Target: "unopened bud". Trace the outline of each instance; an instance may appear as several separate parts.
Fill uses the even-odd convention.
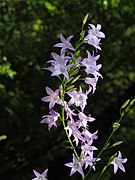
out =
[[[87,13],[84,18],[83,21],[83,25],[86,23],[89,15],[89,13]]]
[[[116,131],[120,126],[121,125],[117,122],[116,121],[113,125],[113,131]]]

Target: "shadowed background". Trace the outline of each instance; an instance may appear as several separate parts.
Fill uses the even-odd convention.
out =
[[[106,34],[106,38],[102,40],[102,48],[100,62],[103,66],[101,72],[103,79],[99,81],[95,94],[89,97],[88,106],[86,111],[92,114],[97,120],[90,129],[93,131],[99,129],[99,138],[96,142],[99,150],[111,130],[112,125],[119,117],[119,110],[121,105],[129,98],[133,98],[135,93],[135,1],[133,0],[76,0],[69,0],[65,1],[61,0],[1,0],[0,3],[0,135],[6,135],[7,139],[0,141],[0,179],[7,180],[28,180],[34,178],[33,168],[41,173],[44,169],[49,168],[48,175],[49,180],[68,180],[70,169],[64,166],[63,164],[72,160],[71,151],[64,148],[65,136],[61,126],[48,130],[46,125],[40,124],[41,118],[44,114],[48,114],[48,104],[44,103],[40,100],[45,94],[45,86],[49,86],[54,90],[57,86],[57,78],[50,78],[50,73],[42,70],[50,56],[51,51],[56,51],[53,47],[54,43],[59,42],[59,34],[61,33],[66,37],[73,34],[75,40],[79,37],[82,21],[86,13],[90,14],[88,22],[95,24],[100,23],[102,26],[102,31]],[[122,145],[112,150],[113,154],[120,148],[124,157],[128,157],[128,161],[125,165],[126,173],[119,171],[114,177],[112,165],[108,169],[103,180],[123,179],[124,180],[135,180],[135,168],[134,164],[135,158],[135,108],[133,108],[124,119],[119,130],[112,139],[112,142],[119,140],[125,141]],[[89,179],[94,180],[102,167],[111,153],[107,152],[102,156],[106,158],[99,163],[96,173],[92,173]],[[78,180],[82,178],[76,174],[71,177],[71,180]]]

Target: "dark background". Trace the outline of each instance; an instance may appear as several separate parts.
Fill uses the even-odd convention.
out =
[[[59,34],[62,33],[66,37],[72,34],[77,38],[80,31],[83,18],[87,12],[90,14],[88,22],[96,24],[99,23],[102,25],[102,31],[106,34],[106,38],[102,42],[102,49],[100,61],[103,65],[101,72],[104,79],[99,81],[95,94],[89,97],[87,110],[98,120],[93,123],[93,130],[99,129],[99,138],[96,145],[100,149],[111,130],[112,125],[119,117],[119,110],[122,104],[129,98],[133,98],[135,93],[135,0],[66,0],[68,1],[59,0],[0,0],[0,135],[6,135],[7,139],[0,141],[0,179],[5,180],[28,180],[34,178],[33,169],[43,173],[44,169],[49,168],[48,175],[49,180],[78,180],[82,178],[76,174],[69,178],[70,169],[64,166],[63,164],[71,161],[72,156],[70,150],[65,149],[64,144],[65,136],[61,126],[48,131],[46,125],[40,124],[42,115],[48,114],[48,104],[44,103],[40,100],[45,94],[45,85],[55,89],[56,85],[56,78],[50,78],[50,73],[42,70],[47,60],[50,59],[50,54],[54,49],[53,44],[59,41]],[[125,141],[122,145],[113,149],[111,153],[106,151],[103,156],[103,161],[100,162],[96,172],[91,174],[88,179],[95,180],[97,175],[109,156],[120,149],[123,153],[123,157],[127,157],[129,161],[125,164],[126,174],[119,170],[115,177],[113,174],[113,166],[109,167],[105,175],[102,180],[117,180],[121,179],[126,180],[135,180],[135,168],[134,164],[135,160],[135,107],[128,114],[122,122],[121,127],[112,139],[112,142],[119,140]]]

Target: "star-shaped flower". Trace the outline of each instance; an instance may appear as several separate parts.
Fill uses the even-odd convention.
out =
[[[105,34],[99,30],[101,30],[101,25],[99,24],[98,23],[96,28],[93,24],[89,24],[89,34],[91,32],[93,35],[99,38],[105,38]]]
[[[85,68],[85,72],[88,74],[93,74],[96,78],[97,80],[100,75],[102,78],[102,75],[98,72],[102,66],[101,64],[97,65],[96,62],[99,58],[100,56],[99,55],[95,56],[94,57],[94,52],[92,56],[91,54],[88,50],[87,53],[88,57],[83,59],[82,63],[81,61],[82,66],[83,66],[87,67]]]
[[[86,129],[87,127],[87,122],[91,122],[95,120],[96,119],[90,116],[91,115],[87,116],[82,112],[79,112],[78,116],[79,118],[80,119],[76,122],[78,126],[78,128],[83,127]]]
[[[99,132],[97,131],[93,133],[89,133],[91,132],[86,129],[84,129],[84,131],[82,132],[82,136],[83,135],[85,140],[87,143],[94,140],[98,138],[97,133]]]
[[[36,178],[31,179],[34,180],[49,180],[46,178],[47,176],[48,169],[47,169],[42,173],[41,174],[34,170],[33,171],[36,177]]]
[[[60,34],[60,39],[62,42],[63,43],[58,43],[53,46],[56,47],[61,47],[63,51],[64,50],[67,49],[75,51],[75,50],[70,42],[70,41],[73,36],[69,36],[66,40],[62,34]]]
[[[59,97],[59,91],[61,90],[58,89],[54,91],[56,92],[52,91],[49,87],[46,87],[46,91],[49,96],[46,96],[41,99],[41,100],[45,102],[49,102],[49,109],[52,109],[54,107],[55,103],[62,105],[63,105],[63,103],[61,99]]]
[[[49,131],[52,126],[53,126],[57,127],[56,120],[57,122],[59,115],[60,117],[59,113],[55,112],[57,111],[51,110],[50,110],[49,114],[51,115],[45,115],[41,118],[43,118],[41,122],[42,123],[47,123],[48,125],[48,126]]]
[[[64,165],[70,167],[71,169],[70,176],[74,174],[75,172],[79,172],[83,177],[84,175],[84,171],[83,173],[81,162],[77,160],[77,159],[73,153],[73,162],[67,163]]]
[[[67,65],[68,60],[72,57],[66,56],[65,55],[65,51],[62,52],[62,50],[60,55],[56,54],[58,53],[52,52],[51,54],[54,59],[53,60],[49,60],[48,63],[52,63],[50,64],[53,65],[47,68],[46,69],[51,71],[52,73],[51,77],[52,76],[60,76],[58,75],[63,74],[68,80],[69,78],[68,69],[73,65],[71,64]]]
[[[85,142],[83,137],[81,136],[81,132],[78,130],[77,125],[74,121],[73,119],[70,121],[68,121],[68,125],[65,129],[68,131],[69,135],[70,138],[72,134],[73,138],[74,136],[74,140],[72,140],[76,142],[76,146],[78,146],[79,142],[79,140],[83,142]]]
[[[67,103],[71,105],[71,104],[75,104],[78,108],[80,106],[82,111],[82,113],[84,109],[87,104],[87,100],[86,102],[87,98],[87,94],[82,92],[82,88],[80,86],[80,90],[78,92],[74,90],[71,92],[67,92],[67,93],[71,98],[69,102]]]
[[[93,46],[97,49],[101,50],[100,45],[99,47],[100,43],[100,39],[98,39],[94,34],[93,36],[92,32],[87,33],[89,34],[83,39],[86,41],[87,41],[87,43]]]
[[[95,162],[100,160],[100,158],[95,159],[97,158],[93,158],[93,153],[91,153],[91,155],[86,156],[83,158],[81,162],[83,163],[81,164],[85,164],[85,169],[89,167],[88,166],[92,167],[95,171],[95,165],[94,164]]]
[[[125,167],[124,169],[123,162],[124,164],[127,160],[127,158],[122,159],[122,155],[120,151],[118,151],[118,157],[115,157],[111,163],[112,164],[114,165],[114,173],[115,175],[119,167],[122,171],[126,172],[125,171]]]
[[[96,61],[99,59],[100,55],[94,56],[94,51],[92,55],[91,54],[88,50],[86,50],[88,57],[83,59],[84,60],[80,63],[83,65],[87,67],[90,67],[88,66],[92,67],[96,65]]]
[[[84,144],[84,145],[81,146],[82,152],[84,155],[84,156],[89,155],[91,155],[91,152],[92,154],[94,150],[99,150],[94,146],[92,146],[92,144],[93,140],[88,141],[90,142]]]
[[[105,38],[105,34],[104,33],[100,31],[101,27],[100,23],[99,25],[98,23],[96,28],[93,24],[89,24],[88,29],[89,27],[88,34],[84,39],[85,40],[89,43],[88,44],[92,45],[97,49],[101,50],[100,45],[99,47],[100,43],[101,38]]]

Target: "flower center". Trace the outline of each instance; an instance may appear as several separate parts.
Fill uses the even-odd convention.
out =
[[[79,168],[79,163],[74,163],[74,168],[77,169]]]
[[[45,180],[45,177],[44,176],[40,176],[39,175],[38,180]]]
[[[65,71],[66,70],[62,67],[60,67],[60,72],[64,73]]]

